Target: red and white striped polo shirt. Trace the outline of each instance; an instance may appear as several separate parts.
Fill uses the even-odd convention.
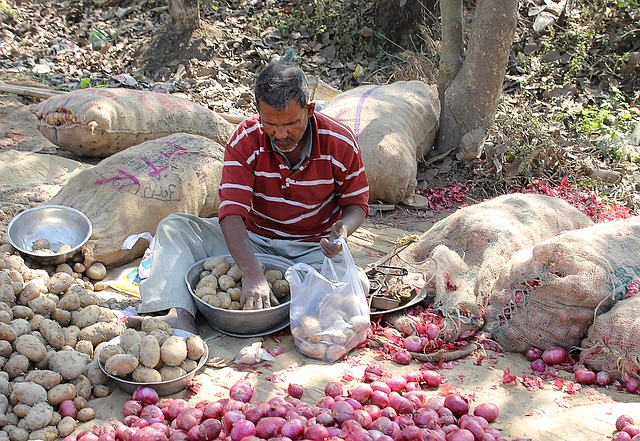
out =
[[[229,215],[241,215],[248,230],[265,237],[290,240],[317,241],[328,235],[330,227],[340,218],[341,208],[350,205],[359,205],[368,213],[369,188],[361,154],[355,136],[349,128],[327,116],[317,112],[310,120],[312,139],[312,153],[295,172],[289,169],[278,154],[274,151],[257,115],[240,123],[229,139],[226,145],[221,183],[219,188],[220,204],[218,214],[220,220]]]

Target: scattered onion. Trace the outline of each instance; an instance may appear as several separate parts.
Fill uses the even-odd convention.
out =
[[[539,348],[535,347],[529,347],[525,352],[524,356],[527,360],[527,361],[531,362],[533,361],[541,358],[542,352]]]
[[[595,383],[596,377],[596,373],[588,369],[576,369],[574,373],[576,382],[587,385],[591,385]]]
[[[548,365],[553,365],[560,364],[566,361],[567,357],[567,352],[564,348],[560,347],[549,347],[543,351],[541,355],[541,359]]]

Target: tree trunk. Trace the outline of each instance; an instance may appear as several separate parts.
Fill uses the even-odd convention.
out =
[[[200,15],[199,11],[198,0],[169,0],[169,27],[171,31],[182,34],[192,32],[200,27]]]
[[[438,82],[439,96],[442,103],[444,99],[444,92],[447,88],[449,84],[455,77],[462,65],[464,57],[463,26],[463,18],[462,14],[463,6],[463,0],[442,0],[440,4],[441,12],[442,44]]]
[[[476,149],[484,137],[488,128],[492,125],[501,94],[506,67],[517,22],[517,0],[478,0],[467,54],[461,67],[440,93],[441,97],[441,111],[438,138],[433,156],[444,154],[455,150],[459,159],[469,160],[476,156]],[[457,4],[459,0],[442,0],[443,3],[453,2]]]

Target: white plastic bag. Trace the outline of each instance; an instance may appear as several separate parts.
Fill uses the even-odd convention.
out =
[[[331,259],[325,258],[321,272],[304,263],[296,263],[286,271],[285,277],[290,285],[291,292],[290,315],[290,325],[296,349],[299,353],[310,357],[327,361],[336,361],[342,358],[352,349],[366,340],[366,333],[370,323],[369,309],[362,284],[358,276],[358,270],[345,240],[339,239],[342,243],[343,263],[335,264]]]

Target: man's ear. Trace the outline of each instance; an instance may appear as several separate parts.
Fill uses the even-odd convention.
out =
[[[307,106],[308,116],[311,117],[314,115],[315,111],[315,107],[316,103],[314,102],[307,104]]]

